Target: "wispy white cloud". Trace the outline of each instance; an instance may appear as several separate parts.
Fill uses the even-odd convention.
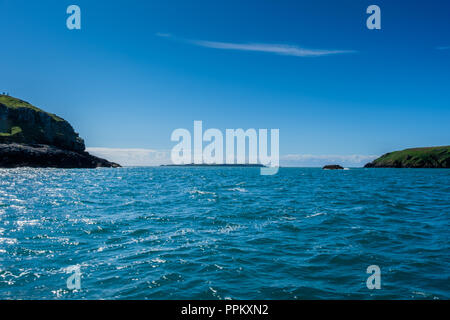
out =
[[[450,46],[439,46],[435,48],[438,50],[449,50],[450,48]]]
[[[217,49],[243,51],[271,53],[281,55],[301,57],[314,57],[341,54],[355,53],[355,50],[334,50],[312,49],[308,49],[293,45],[276,44],[254,43],[237,43],[229,42],[207,41],[201,40],[181,39],[173,36],[167,33],[157,33],[156,36],[160,37],[169,38],[202,47]]]
[[[161,33],[159,32],[155,34],[156,36],[161,37],[171,37],[173,36],[169,33]]]
[[[250,43],[245,44],[208,41],[192,40],[191,43],[200,46],[210,48],[229,50],[251,51],[258,52],[263,52],[289,56],[304,57],[321,56],[337,54],[353,53],[356,51],[346,50],[330,50],[310,49],[306,49],[295,46],[290,45],[272,44]]]

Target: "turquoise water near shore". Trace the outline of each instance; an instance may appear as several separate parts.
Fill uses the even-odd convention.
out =
[[[85,170],[41,169],[0,169],[0,299],[338,299],[450,299],[450,249],[449,245],[450,169],[357,169],[330,171],[313,168],[282,168],[275,176],[260,176],[258,168],[166,168],[128,168]],[[381,269],[381,290],[369,290],[366,286],[366,267],[377,264]],[[66,268],[76,265],[81,269],[81,290],[68,290]]]

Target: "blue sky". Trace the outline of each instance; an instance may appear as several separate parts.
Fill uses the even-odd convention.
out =
[[[170,135],[175,128],[192,129],[194,120],[202,120],[205,128],[279,128],[281,158],[293,165],[319,165],[333,160],[348,164],[362,164],[372,156],[410,147],[450,144],[450,92],[450,2],[446,1],[233,1],[80,1],[42,1],[0,0],[0,23],[2,39],[0,89],[59,115],[69,121],[85,140],[88,147],[102,148],[103,155],[144,162],[150,150],[169,150],[175,143],[170,141]],[[81,7],[82,30],[66,29],[66,9],[71,3]],[[382,30],[366,29],[366,9],[371,3],[381,7]]]

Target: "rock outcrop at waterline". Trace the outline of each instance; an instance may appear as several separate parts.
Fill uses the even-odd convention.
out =
[[[85,145],[83,141],[68,122],[54,114],[48,113],[22,100],[6,95],[0,95],[0,167],[10,168],[15,167],[41,167],[74,168],[119,167],[119,165],[91,155],[85,151]]]
[[[323,168],[323,169],[328,170],[336,170],[345,169],[342,166],[338,165],[325,165]]]
[[[365,165],[365,168],[450,168],[450,146],[441,146],[437,147],[414,148],[388,153]]]
[[[119,165],[97,157],[93,156],[86,152],[78,152],[60,149],[53,146],[45,145],[28,145],[12,143],[13,144],[0,144],[0,167],[6,168],[25,167],[42,167],[65,168],[86,168],[109,167],[121,167]]]

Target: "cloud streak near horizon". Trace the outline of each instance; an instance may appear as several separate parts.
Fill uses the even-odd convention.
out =
[[[280,162],[286,166],[312,166],[314,167],[319,166],[319,167],[330,164],[339,164],[348,167],[361,167],[370,162],[374,160],[379,157],[376,155],[362,155],[358,154],[344,155],[322,155],[300,154],[289,154],[280,157]]]
[[[292,45],[256,43],[238,43],[228,42],[208,41],[202,40],[180,39],[166,33],[157,33],[156,36],[160,37],[173,39],[179,41],[201,47],[225,50],[256,52],[261,52],[287,56],[304,57],[315,57],[340,54],[356,53],[358,51],[352,50],[334,50],[312,49],[307,49]]]
[[[139,148],[132,149],[110,148],[95,148],[91,147],[86,150],[92,154],[120,164],[123,166],[157,166],[171,163],[170,154],[170,150],[141,149]],[[292,167],[296,166],[303,167],[320,167],[329,164],[339,164],[348,167],[361,167],[379,156],[373,155],[321,155],[299,154],[288,154],[280,156],[280,165],[283,167]]]

